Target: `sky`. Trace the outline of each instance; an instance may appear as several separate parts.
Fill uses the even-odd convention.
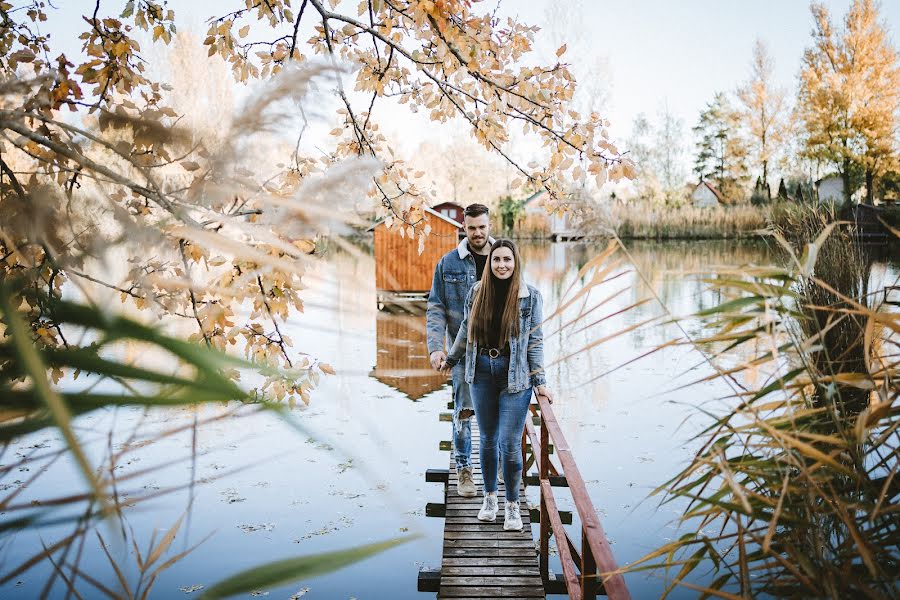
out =
[[[544,27],[537,35],[535,61],[553,62],[560,39],[568,42],[569,51],[564,55],[576,76],[590,70],[591,65],[602,64],[600,82],[583,81],[584,85],[607,89],[605,115],[611,122],[612,136],[621,140],[628,136],[634,117],[641,112],[653,116],[665,102],[671,111],[682,119],[687,135],[705,104],[719,91],[733,91],[749,74],[752,49],[756,38],[764,40],[775,60],[776,80],[793,94],[804,48],[809,45],[812,20],[807,0],[678,0],[500,0],[498,14]],[[382,129],[408,153],[424,140],[439,141],[451,138],[454,128],[431,124],[421,115],[410,115],[406,107],[378,108]],[[80,46],[77,35],[85,25],[79,16],[91,11],[94,2],[86,0],[56,0],[57,11],[48,24],[55,37],[54,46],[68,47],[71,52]],[[182,22],[202,36],[206,17],[243,7],[243,1],[168,0]],[[900,0],[881,0],[881,14],[896,48],[900,39]],[[839,23],[853,0],[824,0],[834,22]],[[475,5],[479,11],[493,10],[498,0],[486,0]],[[101,10],[113,7],[124,6],[124,2],[102,1]],[[343,2],[355,8],[357,0]]]
[[[776,81],[792,91],[795,87],[804,49],[809,43],[813,23],[807,0],[633,0],[629,2],[594,0],[583,2],[584,15],[578,24],[590,32],[592,53],[608,58],[612,91],[608,114],[615,134],[630,131],[634,116],[641,112],[653,115],[663,101],[690,127],[695,123],[701,110],[717,91],[730,91],[749,76],[753,45],[757,37],[765,42],[775,60]],[[881,5],[882,20],[886,23],[896,47],[900,28],[900,0],[884,0]],[[523,18],[539,23],[546,12],[546,2],[521,2],[519,10]],[[838,23],[851,5],[851,0],[825,0],[834,22]],[[577,70],[579,57],[569,57]]]

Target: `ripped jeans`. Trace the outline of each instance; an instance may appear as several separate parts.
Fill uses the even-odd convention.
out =
[[[470,385],[465,380],[465,364],[461,363],[454,366],[451,372],[454,407],[453,414],[453,426],[455,457],[457,470],[464,467],[471,467],[471,418],[474,412],[470,389]],[[460,419],[459,415],[462,410],[470,411],[468,418]]]

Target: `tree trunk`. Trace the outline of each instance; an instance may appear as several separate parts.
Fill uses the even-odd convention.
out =
[[[870,205],[874,205],[874,178],[873,173],[871,169],[867,169],[865,175],[866,189],[865,204]]]
[[[850,190],[850,161],[846,158],[843,163],[843,168],[841,174],[843,185],[843,192],[845,203],[849,205],[851,197]]]
[[[763,161],[762,182],[764,189],[766,190],[767,200],[771,201],[770,187],[767,182],[767,161]]]

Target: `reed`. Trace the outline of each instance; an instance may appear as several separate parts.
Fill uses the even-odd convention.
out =
[[[881,306],[878,295],[867,293],[870,262],[862,249],[854,245],[852,233],[830,222],[832,216],[815,209],[803,208],[789,212],[785,228],[772,234],[791,259],[787,266],[725,268],[707,283],[727,298],[720,305],[696,314],[715,333],[690,342],[707,354],[716,371],[702,380],[722,379],[733,389],[732,409],[715,416],[700,435],[701,447],[687,467],[655,491],[665,503],[688,500],[681,518],[685,533],[627,568],[661,570],[668,577],[664,597],[678,585],[697,590],[703,597],[744,598],[761,594],[779,597],[852,598],[889,598],[895,596],[899,535],[896,503],[900,416],[898,393],[900,315]],[[686,580],[702,564],[714,573],[704,586]]]
[[[743,205],[713,208],[696,208],[691,206],[671,207],[656,206],[643,202],[625,205],[617,204],[610,207],[608,212],[585,224],[586,230],[602,236],[604,231],[614,231],[618,237],[625,239],[706,239],[754,237],[768,225],[769,209],[763,206]]]

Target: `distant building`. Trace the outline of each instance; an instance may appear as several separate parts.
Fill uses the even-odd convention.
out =
[[[706,181],[702,181],[695,185],[690,193],[691,202],[694,207],[703,208],[722,206],[726,204],[723,194],[714,186]]]
[[[825,203],[842,204],[845,199],[844,183],[843,178],[839,175],[831,174],[816,181],[814,185],[817,192],[818,198],[820,203]]]
[[[459,223],[464,223],[464,207],[454,202],[443,202],[432,207],[432,210],[445,216]]]
[[[543,189],[534,193],[523,201],[524,211],[524,219],[519,228],[523,234],[533,237],[548,237],[553,240],[564,240],[579,236],[573,222],[573,215],[571,210],[567,210],[561,214],[557,213],[548,214],[544,202],[547,197],[547,191]]]
[[[410,294],[410,299],[418,300],[430,290],[435,266],[442,256],[457,246],[460,223],[430,208],[425,208],[428,223],[431,227],[431,234],[421,255],[418,250],[418,239],[412,239],[407,235],[401,235],[399,230],[389,230],[382,220],[371,227],[369,231],[374,231],[374,246],[376,285],[381,303],[383,297],[390,297],[391,293]],[[416,226],[416,232],[420,231],[425,222]]]

